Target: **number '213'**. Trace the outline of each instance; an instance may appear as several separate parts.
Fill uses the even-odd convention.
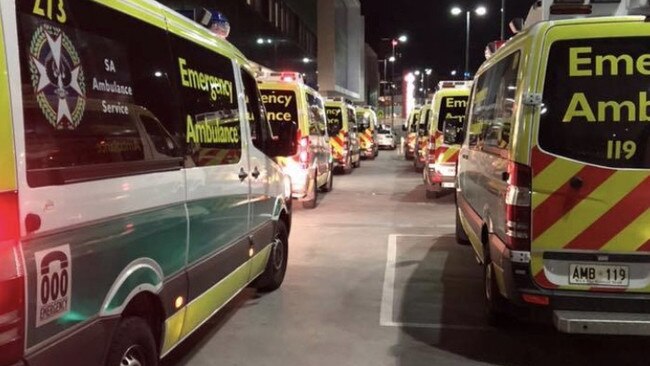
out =
[[[67,20],[67,16],[65,11],[65,7],[64,0],[35,0],[33,11],[34,14],[39,16],[46,17],[53,20],[55,16],[57,21],[64,24]]]

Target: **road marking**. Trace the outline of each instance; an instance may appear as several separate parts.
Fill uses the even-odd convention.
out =
[[[441,224],[436,226],[437,228],[446,229],[455,229],[456,227],[456,225],[454,224]]]
[[[380,326],[389,327],[412,328],[418,328],[444,330],[466,330],[477,331],[490,330],[493,328],[478,326],[459,325],[453,324],[429,323],[395,322],[393,313],[394,309],[395,286],[397,255],[397,237],[406,237],[435,238],[438,236],[430,235],[415,235],[389,234],[388,241],[387,256],[384,280],[381,305],[380,314]]]

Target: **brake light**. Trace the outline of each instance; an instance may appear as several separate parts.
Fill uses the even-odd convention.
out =
[[[519,164],[511,161],[508,166],[508,184],[505,197],[506,211],[506,245],[513,250],[529,251],[531,246],[531,204],[532,172],[529,166]]]
[[[303,137],[301,131],[298,131],[296,137],[299,149],[298,150],[297,161],[301,163],[304,166],[308,166],[311,160],[310,147],[311,142],[308,135]]]
[[[12,364],[22,359],[24,348],[24,270],[22,264],[22,254],[19,247],[19,228],[18,197],[17,192],[0,193],[0,366]]]
[[[429,137],[429,141],[427,146],[428,154],[428,163],[430,164],[434,164],[436,159],[436,139],[435,135],[430,135]]]
[[[283,82],[293,82],[297,80],[296,73],[294,72],[282,72],[280,77]]]

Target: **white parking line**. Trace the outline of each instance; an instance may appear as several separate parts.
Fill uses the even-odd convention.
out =
[[[387,256],[381,305],[380,316],[380,325],[386,327],[415,328],[458,330],[469,330],[473,331],[482,330],[489,330],[492,328],[476,326],[447,324],[435,323],[396,322],[394,319],[394,307],[396,268],[397,254],[397,237],[425,237],[434,238],[437,236],[429,235],[414,235],[390,234],[388,238]]]

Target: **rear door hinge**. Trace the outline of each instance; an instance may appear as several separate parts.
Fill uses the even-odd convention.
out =
[[[541,93],[525,93],[523,97],[523,104],[526,106],[536,107],[542,105],[543,103],[543,97]]]

